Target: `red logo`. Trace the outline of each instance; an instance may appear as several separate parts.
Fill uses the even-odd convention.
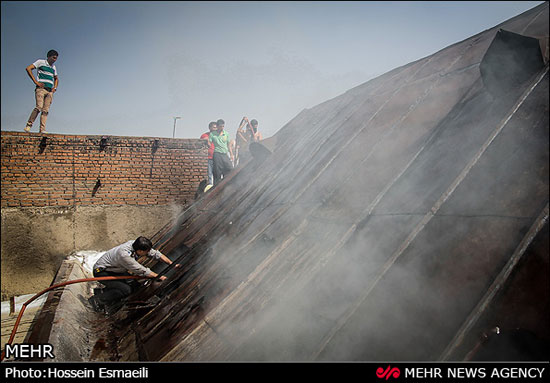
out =
[[[376,374],[378,378],[385,378],[387,381],[390,377],[397,378],[400,376],[400,372],[399,368],[396,367],[392,368],[389,364],[388,366],[385,370],[381,367],[380,367],[376,370]]]

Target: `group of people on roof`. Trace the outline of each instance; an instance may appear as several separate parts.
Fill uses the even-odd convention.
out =
[[[241,121],[235,139],[231,139],[227,131],[224,129],[225,123],[223,119],[210,122],[208,126],[209,131],[202,134],[200,138],[208,140],[209,144],[208,161],[208,183],[205,190],[219,183],[221,179],[225,177],[240,163],[244,163],[248,161],[250,157],[249,147],[250,143],[259,141],[263,138],[258,130],[258,121],[254,119],[250,120],[245,116]]]

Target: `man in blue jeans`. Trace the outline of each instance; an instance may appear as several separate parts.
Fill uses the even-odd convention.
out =
[[[208,157],[208,185],[213,185],[213,161],[214,145],[211,141],[209,144]],[[200,139],[203,139],[208,140],[210,135],[213,131],[216,131],[216,122],[210,122],[208,128],[209,128],[209,132],[203,133],[200,137]]]

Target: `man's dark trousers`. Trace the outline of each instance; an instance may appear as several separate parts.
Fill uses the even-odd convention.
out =
[[[213,157],[213,167],[214,185],[220,182],[222,175],[225,177],[232,171],[233,167],[231,161],[226,153],[214,152]]]
[[[110,306],[116,303],[120,302],[121,299],[131,294],[133,290],[132,286],[128,283],[129,279],[120,279],[122,280],[98,281],[106,286],[106,287],[101,294],[95,295],[101,304],[106,306]],[[94,277],[119,276],[129,276],[129,273],[116,273],[97,269],[93,270]]]

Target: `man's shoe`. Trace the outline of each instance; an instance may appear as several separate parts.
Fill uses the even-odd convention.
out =
[[[27,125],[24,129],[25,132],[30,132],[30,127],[28,126]]]
[[[88,299],[88,301],[92,307],[95,312],[104,312],[104,306],[100,303],[98,298],[94,295]]]

